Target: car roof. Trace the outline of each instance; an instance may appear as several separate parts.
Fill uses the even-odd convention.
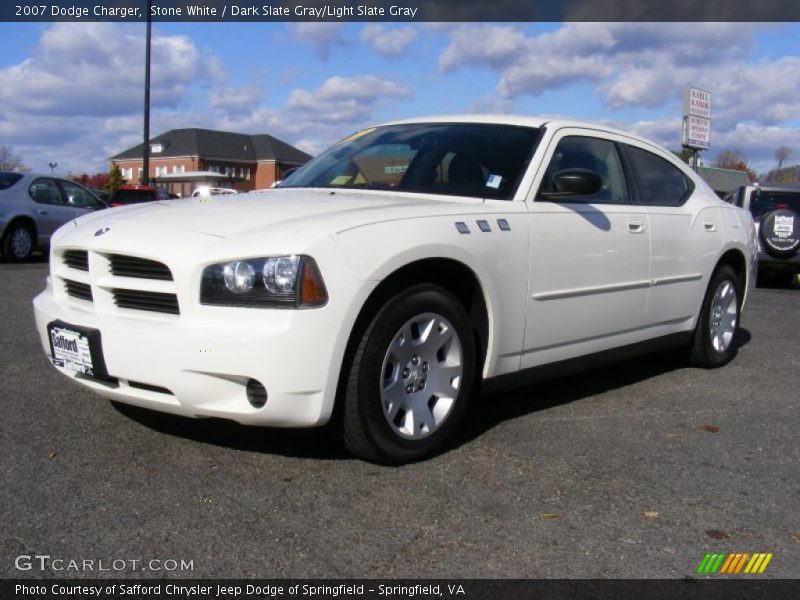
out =
[[[760,189],[766,191],[789,192],[800,192],[800,184],[775,184],[767,183],[765,184],[752,184],[742,187],[747,187],[755,189]]]
[[[511,125],[537,128],[546,126],[557,129],[572,127],[594,130],[600,132],[623,136],[651,147],[656,148],[671,155],[668,149],[647,138],[603,124],[559,117],[508,115],[492,114],[482,115],[451,115],[431,116],[398,120],[381,124],[386,125],[411,124],[418,123],[466,123]]]

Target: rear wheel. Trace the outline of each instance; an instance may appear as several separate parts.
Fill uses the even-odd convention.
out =
[[[346,447],[359,457],[379,463],[399,464],[419,459],[440,449],[454,433],[465,412],[475,373],[475,345],[469,320],[462,306],[452,294],[437,286],[425,284],[408,289],[389,300],[372,319],[361,339],[351,364],[344,401],[344,438]]]
[[[11,223],[2,239],[2,249],[3,255],[9,262],[19,262],[27,260],[31,257],[35,245],[33,232],[28,224],[21,222]]]
[[[716,269],[711,278],[702,306],[696,327],[690,354],[690,361],[693,365],[706,368],[718,367],[728,363],[734,357],[736,350],[735,339],[739,326],[739,313],[741,305],[741,282],[732,268],[728,265],[721,265]]]

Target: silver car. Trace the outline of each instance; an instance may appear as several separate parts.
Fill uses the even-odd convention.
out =
[[[63,224],[86,213],[99,209],[106,208],[106,204],[86,188],[72,181],[41,174],[0,171],[0,249],[4,258],[8,261],[18,262],[28,259],[37,247],[45,249],[49,246],[50,237],[55,230]]]

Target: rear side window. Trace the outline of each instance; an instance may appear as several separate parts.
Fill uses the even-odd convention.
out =
[[[750,203],[750,210],[755,220],[759,221],[768,213],[780,209],[787,209],[800,214],[800,192],[795,193],[791,192],[780,192],[776,191],[772,192],[761,190],[755,190],[751,192]]]
[[[687,198],[692,188],[689,181],[682,171],[666,160],[648,151],[635,147],[626,145],[626,150],[634,171],[638,183],[639,201],[644,204],[668,206],[677,206],[682,204]]]
[[[0,190],[4,190],[9,188],[19,181],[22,177],[21,173],[9,172],[0,172]]]

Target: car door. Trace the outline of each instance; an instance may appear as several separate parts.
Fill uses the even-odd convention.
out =
[[[522,360],[522,368],[558,361],[637,341],[640,337],[649,283],[650,242],[647,215],[641,207],[631,202],[631,192],[614,135],[575,128],[558,130],[548,145],[541,173],[537,174],[529,202],[531,247],[525,345]],[[553,175],[562,170],[573,168],[589,169],[600,176],[602,184],[600,191],[594,195],[555,199],[544,198],[541,193],[553,190]]]
[[[67,207],[64,203],[64,197],[58,184],[54,178],[40,177],[33,180],[28,189],[28,193],[34,204],[34,214],[36,221],[39,243],[46,244],[54,231],[64,223],[75,217],[75,211],[71,207]]]
[[[683,329],[688,322],[698,314],[706,285],[703,279],[704,272],[718,254],[722,244],[721,233],[724,226],[721,209],[714,207],[700,206],[692,200],[692,195],[702,193],[695,189],[691,179],[676,165],[653,149],[631,142],[620,146],[631,169],[635,176],[637,203],[645,210],[650,226],[651,250],[651,283],[645,313],[645,326],[653,329],[660,328],[664,334]]]

